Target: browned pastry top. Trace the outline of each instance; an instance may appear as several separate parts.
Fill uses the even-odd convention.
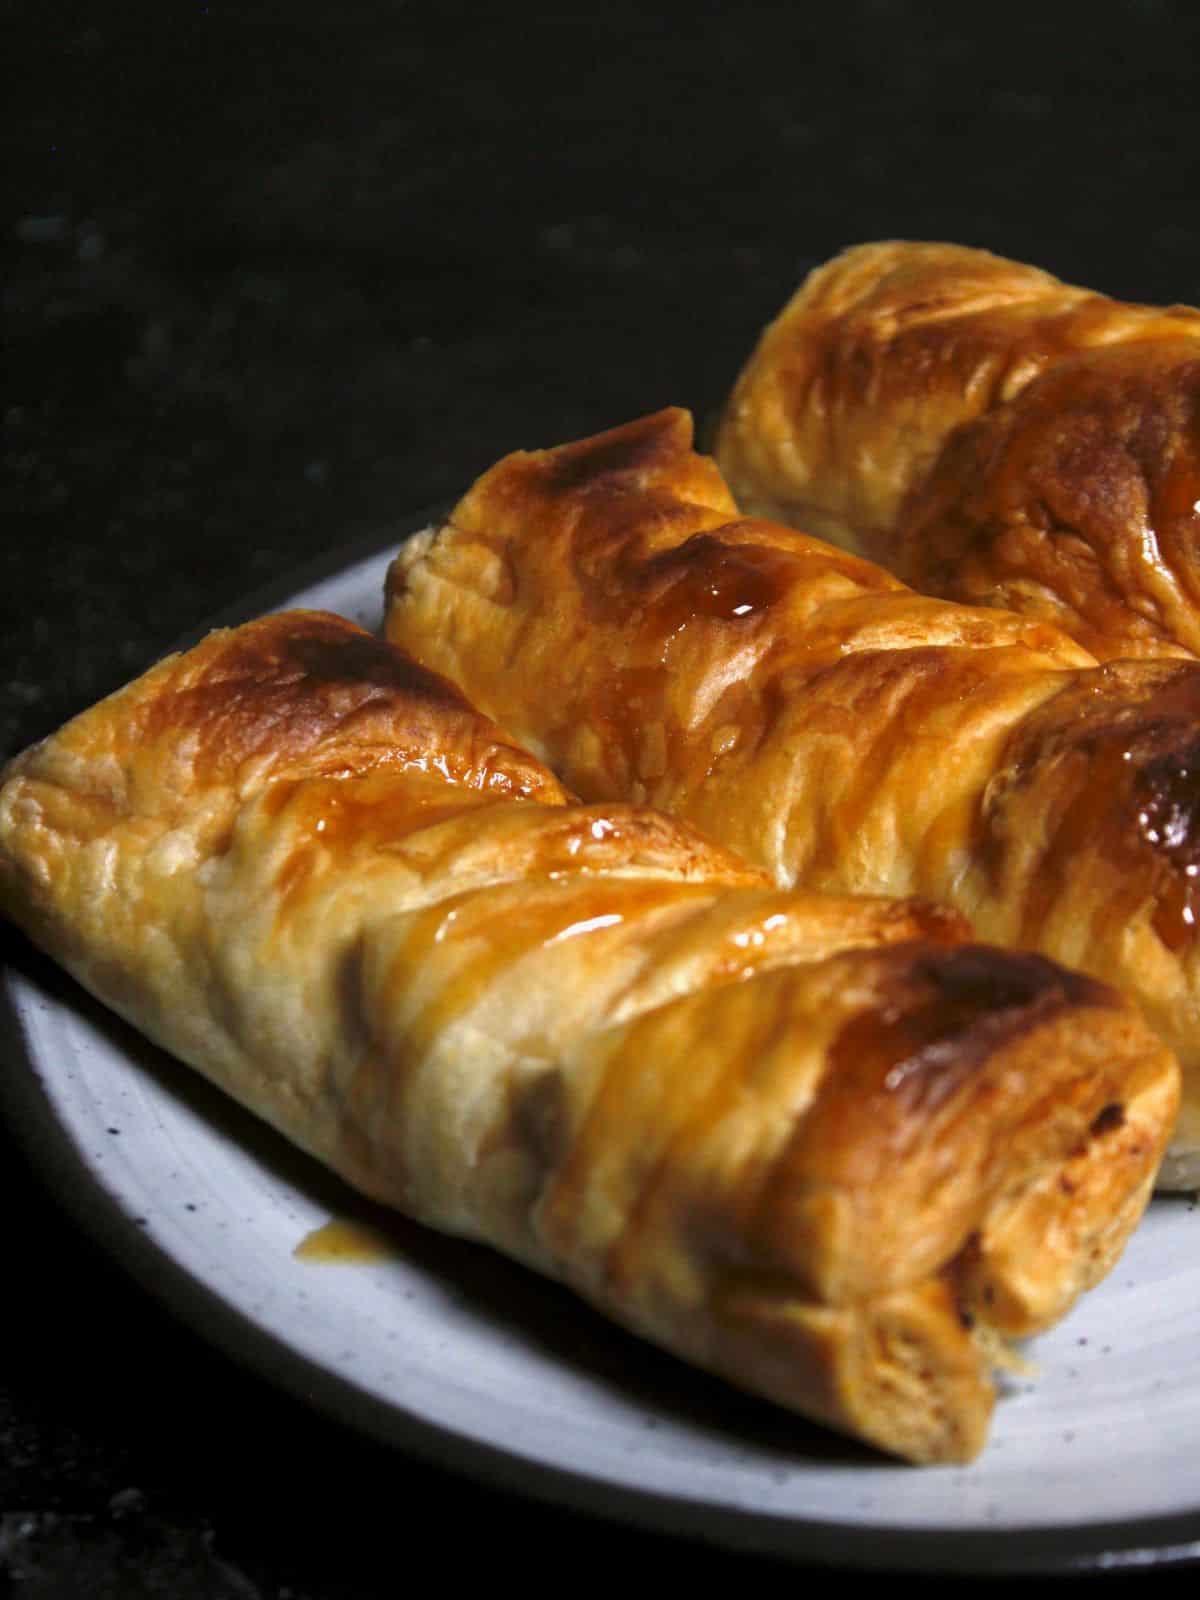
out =
[[[740,503],[866,551],[921,591],[1016,609],[1063,626],[1099,657],[1200,653],[1200,311],[1132,305],[1063,284],[1046,272],[955,245],[891,242],[855,247],[814,272],[763,336],[736,385],[720,427],[716,454]]]
[[[1103,665],[1059,628],[1031,617],[919,595],[874,564],[780,524],[738,514],[714,466],[692,455],[688,416],[668,410],[583,442],[507,458],[482,476],[443,525],[420,535],[399,553],[389,580],[389,635],[455,681],[587,798],[631,797],[673,811],[768,869],[777,882],[844,892],[911,894],[950,901],[986,939],[1039,951],[1126,986],[1183,1061],[1188,1089],[1166,1179],[1193,1184],[1200,1160],[1200,914],[1194,843],[1200,778],[1193,756],[1200,667],[1192,661],[1136,661]]]
[[[438,1228],[489,1242],[568,1284],[635,1331],[744,1386],[914,1460],[966,1460],[982,1446],[992,1404],[992,1341],[1045,1328],[1112,1265],[1142,1208],[1178,1102],[1176,1064],[1117,992],[1039,958],[972,945],[962,917],[918,902],[788,892],[683,822],[620,800],[575,804],[545,769],[439,679],[339,618],[299,612],[221,632],[154,669],[13,762],[0,785],[0,905],[100,998],[366,1192]]]

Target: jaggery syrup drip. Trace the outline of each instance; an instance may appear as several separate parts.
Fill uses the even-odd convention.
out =
[[[634,545],[612,551],[576,548],[576,574],[586,612],[603,628],[619,630],[615,660],[595,660],[588,673],[584,723],[598,731],[602,752],[595,771],[573,772],[575,784],[589,796],[655,798],[654,784],[665,774],[689,770],[699,760],[706,771],[724,747],[697,749],[694,729],[684,727],[688,705],[672,703],[675,654],[698,629],[706,629],[710,659],[715,662],[739,651],[765,617],[795,587],[802,562],[793,552],[766,545],[736,543],[708,533],[697,533],[676,546],[649,555]],[[717,645],[711,637],[715,627],[725,635]]]
[[[1167,753],[1151,762],[1137,774],[1134,787],[1139,801],[1137,819],[1141,835],[1172,869],[1160,879],[1154,925],[1164,943],[1176,953],[1195,937],[1200,913],[1200,830],[1197,826],[1197,804],[1200,793],[1200,736],[1195,735],[1184,751]]]
[[[1049,818],[1041,866],[1030,884],[1022,937],[1033,944],[1088,847],[1099,846],[1118,871],[1123,890],[1106,914],[1127,920],[1153,895],[1152,926],[1168,949],[1177,955],[1191,943],[1200,927],[1200,665],[1150,669],[1159,680],[1145,697],[1110,693],[1111,682],[1139,687],[1141,664],[1117,664],[1093,679],[1093,704],[1073,693],[1050,704],[1052,722],[1035,727],[1017,754],[1013,784],[1017,792],[1036,782],[1038,772],[1047,764],[1072,761],[1078,769],[1067,804]]]
[[[787,552],[768,546],[729,544],[703,533],[677,547],[654,556],[639,570],[639,586],[649,601],[647,624],[662,646],[685,625],[702,618],[725,622],[747,622],[775,605],[796,575],[796,559]]]
[[[323,1225],[312,1230],[303,1237],[293,1250],[294,1258],[304,1262],[341,1265],[346,1264],[376,1263],[398,1258],[400,1254],[399,1246],[381,1227],[357,1218],[334,1217]]]

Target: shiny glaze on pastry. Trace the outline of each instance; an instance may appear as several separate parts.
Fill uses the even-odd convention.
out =
[[[1099,658],[1200,655],[1200,310],[1124,304],[983,251],[945,244],[891,242],[854,247],[814,272],[763,335],[724,411],[715,454],[740,505],[869,554],[921,591],[1018,610],[1062,626]]]
[[[443,524],[403,547],[391,573],[387,629],[394,640],[452,679],[586,798],[633,797],[680,815],[769,870],[776,882],[832,891],[926,896],[956,905],[984,939],[1040,952],[1119,984],[1136,999],[1185,1067],[1184,1106],[1162,1184],[1189,1189],[1200,1182],[1200,823],[1200,664],[1171,660],[1099,664],[1056,627],[995,609],[967,607],[916,594],[876,565],[775,523],[739,516],[715,465],[692,453],[687,413],[671,410],[561,449],[512,456],[484,475]]]
[[[0,793],[0,904],[98,996],[371,1196],[437,1228],[488,1242],[566,1283],[631,1329],[757,1393],[916,1461],[964,1460],[981,1448],[991,1412],[993,1342],[1048,1326],[1113,1263],[1144,1205],[1177,1099],[1177,1067],[1134,1010],[1109,987],[1043,960],[970,943],[960,916],[922,903],[789,893],[683,823],[626,803],[576,804],[545,769],[431,674],[334,616],[296,612],[216,634],[81,716],[9,766]]]

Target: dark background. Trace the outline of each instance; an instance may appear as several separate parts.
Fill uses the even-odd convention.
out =
[[[1200,13],[1183,3],[983,7],[874,0],[773,7],[403,5],[114,4],[9,4],[3,14],[4,444],[0,604],[0,753],[9,753],[139,671],[183,632],[290,571],[452,495],[509,448],[556,443],[674,402],[711,415],[756,335],[809,267],[848,243],[894,235],[983,245],[1127,298],[1200,302],[1200,234],[1196,203]],[[634,1583],[661,1569],[676,1583],[806,1582],[812,1573],[510,1500],[360,1439],[250,1376],[167,1315],[59,1213],[14,1137],[0,1129],[0,1201],[6,1270],[0,1305],[0,1594],[366,1599],[419,1582]]]

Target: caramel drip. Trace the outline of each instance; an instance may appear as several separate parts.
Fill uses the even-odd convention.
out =
[[[1142,739],[1129,742],[1121,752],[1121,762],[1134,768],[1132,790],[1138,841],[1150,850],[1157,867],[1153,886],[1157,901],[1152,923],[1168,949],[1177,954],[1195,941],[1200,910],[1200,668],[1185,668],[1145,703],[1146,731]],[[1168,742],[1172,747],[1147,759],[1145,748]]]
[[[1200,810],[1200,728],[1194,732],[1187,750],[1169,753],[1149,763],[1136,774],[1134,791],[1139,804],[1137,819],[1141,836],[1171,868],[1161,879],[1158,890],[1158,901],[1153,920],[1155,928],[1171,952],[1179,953],[1195,938],[1200,910],[1200,828],[1197,824]]]
[[[788,537],[782,527],[746,518],[682,536],[675,544],[649,552],[646,535],[631,531],[589,548],[581,531],[576,534],[571,555],[583,605],[593,621],[621,626],[634,621],[637,647],[643,660],[664,661],[672,638],[687,626],[706,621],[735,626],[730,638],[786,600],[801,597],[813,583],[825,586],[834,578],[860,594],[902,587],[886,573],[854,556],[798,534]],[[664,530],[656,525],[652,506],[639,505],[640,519],[661,544]]]
[[[634,593],[640,592],[648,600],[641,635],[663,660],[669,640],[684,627],[702,619],[726,623],[747,623],[776,605],[800,576],[800,564],[790,552],[765,545],[729,544],[710,534],[699,534],[679,546],[653,556],[639,568]]]
[[[627,545],[598,563],[576,554],[580,599],[593,621],[614,635],[611,652],[598,651],[579,693],[581,715],[561,728],[562,755],[569,746],[569,782],[588,799],[631,795],[664,801],[660,779],[673,791],[681,775],[699,766],[697,782],[746,729],[731,719],[731,703],[725,702],[722,721],[730,724],[725,741],[700,751],[692,728],[684,726],[688,705],[674,703],[673,651],[695,627],[719,628],[727,637],[714,647],[717,661],[724,647],[735,651],[758,623],[794,588],[802,563],[790,552],[767,546],[731,544],[704,532],[647,558]],[[595,737],[581,741],[573,737],[580,725]]]
[[[574,787],[589,798],[628,795],[670,807],[707,780],[725,753],[754,744],[772,719],[774,683],[753,664],[774,647],[782,627],[777,612],[837,585],[856,594],[898,587],[892,579],[854,557],[800,538],[788,546],[740,541],[757,528],[754,522],[734,522],[647,557],[632,538],[597,559],[594,551],[585,560],[576,549],[576,576],[584,612],[611,639],[611,649],[594,653],[585,684],[576,690],[582,714],[559,729],[559,751]],[[694,715],[695,698],[730,659],[744,662],[743,675],[724,686],[702,722]],[[680,685],[692,681],[689,667],[678,665],[700,630],[708,673],[692,695],[680,694]],[[581,726],[595,737],[578,737]]]
[[[498,796],[483,790],[455,786],[438,774],[424,773],[410,768],[400,772],[386,769],[365,778],[314,780],[298,783],[277,783],[265,791],[260,804],[269,816],[286,811],[297,841],[275,880],[282,911],[309,884],[315,873],[355,848],[386,848],[417,831],[456,817],[471,809],[494,803]]]
[[[332,1218],[329,1222],[311,1231],[298,1243],[293,1252],[294,1258],[305,1262],[337,1264],[378,1262],[396,1258],[399,1254],[396,1244],[382,1229],[358,1220],[345,1218]]]
[[[1014,793],[999,802],[1000,814],[1044,776],[1049,796],[1066,791],[1066,801],[1046,818],[1040,862],[1026,885],[1022,941],[1036,945],[1054,909],[1070,890],[1069,876],[1088,850],[1102,848],[1113,873],[1105,915],[1117,925],[1129,921],[1148,898],[1153,898],[1152,925],[1168,949],[1178,955],[1195,940],[1200,914],[1200,667],[1189,664],[1174,669],[1141,700],[1120,693],[1114,704],[1105,694],[1110,679],[1124,685],[1118,669],[1104,669],[1104,678],[1086,676],[1099,703],[1093,711],[1081,686],[1059,697],[1023,736],[1014,764]]]
[[[517,880],[451,895],[406,918],[403,931],[389,953],[390,968],[376,977],[375,1004],[387,1007],[393,994],[403,1011],[403,1048],[392,1051],[384,1063],[365,1054],[347,1098],[359,1126],[366,1122],[356,1103],[360,1091],[375,1108],[372,1124],[403,1123],[410,1077],[464,1022],[477,1029],[479,1038],[494,1037],[523,1061],[522,1073],[500,1086],[490,1127],[482,1128],[473,1159],[480,1164],[516,1143],[537,1148],[539,1139],[555,1140],[557,1064],[569,1042],[605,1019],[615,983],[621,1003],[630,1003],[644,977],[653,984],[654,934],[673,919],[681,920],[713,902],[712,885],[594,876],[583,865],[573,876],[521,874]],[[599,939],[609,947],[593,959],[596,972],[613,974],[608,985],[586,981],[594,966],[586,945]],[[379,1162],[373,1147],[356,1152],[361,1166],[370,1173]],[[539,1061],[548,1069],[539,1092],[525,1073]],[[522,1006],[525,988],[547,997],[543,1008]],[[398,1172],[395,1149],[384,1152],[392,1183]],[[377,1104],[382,1081],[389,1112],[381,1121]],[[631,951],[629,962],[621,962],[621,944]],[[557,947],[565,947],[561,964],[555,961]]]
[[[597,529],[582,521],[572,534],[570,560],[581,603],[592,623],[631,629],[630,638],[642,663],[662,663],[672,637],[689,624],[701,620],[745,625],[773,607],[796,581],[803,564],[792,551],[767,544],[741,543],[726,536],[741,524],[725,522],[713,531],[695,531],[694,524],[706,518],[668,495],[660,512],[649,496],[639,495],[632,504],[629,529],[602,523]],[[677,541],[661,547],[676,531],[679,522]],[[650,538],[661,546],[652,550]]]
[[[411,1038],[430,1042],[485,1002],[497,981],[532,954],[572,940],[625,938],[627,923],[642,923],[664,904],[664,885],[656,879],[591,878],[583,869],[574,880],[524,878],[517,884],[447,899],[414,917],[395,959],[397,973],[417,971],[432,961],[436,948],[450,939],[461,958],[452,978],[440,985],[409,1024]],[[671,904],[701,907],[713,898],[711,884],[672,884]],[[563,1027],[579,1026],[581,1016],[596,1000],[582,993],[575,997],[563,996],[559,1012]]]
[[[1197,459],[1194,441],[1189,441],[1189,446],[1174,457],[1167,469],[1150,477],[1150,517],[1153,528],[1160,533],[1178,523],[1191,523],[1193,539],[1200,537],[1200,463]]]

